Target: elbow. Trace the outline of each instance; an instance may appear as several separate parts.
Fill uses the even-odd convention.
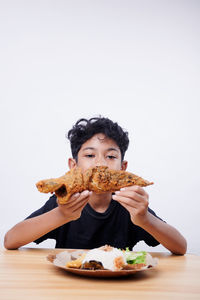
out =
[[[180,253],[180,255],[182,255],[186,254],[187,250],[187,242],[185,238],[184,237],[183,241]]]
[[[10,235],[9,231],[5,234],[4,241],[4,247],[8,250],[15,250],[19,248],[18,246],[14,245],[14,242],[13,244],[11,237],[10,239]]]
[[[182,245],[179,245],[178,249],[174,251],[172,251],[173,254],[178,255],[185,255],[187,251],[187,241],[184,239],[181,244]]]

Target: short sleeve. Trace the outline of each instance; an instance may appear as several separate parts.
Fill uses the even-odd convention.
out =
[[[159,245],[160,243],[150,234],[146,231],[140,227],[138,227],[137,234],[137,242],[142,241],[144,241],[148,246],[152,246],[154,247]],[[154,211],[149,208],[148,207],[148,211],[153,215],[162,221],[164,221],[159,217],[158,217]]]
[[[57,203],[55,194],[49,198],[49,199],[42,207],[34,212],[25,219],[29,219],[43,214],[49,211],[50,211],[58,206]],[[56,237],[57,229],[55,229],[42,236],[38,239],[34,241],[37,245],[38,244],[42,242],[47,239],[56,239]]]

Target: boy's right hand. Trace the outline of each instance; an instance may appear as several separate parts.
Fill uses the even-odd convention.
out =
[[[29,218],[20,222],[8,231],[5,237],[4,245],[8,249],[16,249],[24,245],[36,240],[42,236],[55,229],[63,225],[68,222],[78,219],[80,217],[82,210],[87,203],[92,192],[87,191],[83,191],[82,193],[75,194],[70,198],[66,204],[62,205],[58,203],[58,207],[55,208],[45,213],[32,218]]]
[[[57,201],[59,209],[63,216],[68,220],[72,221],[78,219],[81,215],[81,213],[83,209],[87,203],[92,192],[86,190],[80,193],[77,193],[71,196],[69,200],[68,200],[66,204],[59,204],[58,199]]]

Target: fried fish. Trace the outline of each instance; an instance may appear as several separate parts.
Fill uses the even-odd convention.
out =
[[[150,182],[132,173],[120,170],[112,170],[105,166],[96,166],[98,167],[91,168],[83,172],[80,168],[76,167],[67,172],[64,176],[57,178],[48,179],[39,181],[36,185],[39,191],[45,193],[54,192],[60,204],[65,204],[68,200],[74,193],[81,192],[87,190],[94,191],[95,193],[114,192],[121,188],[133,185],[137,185],[143,187],[153,184],[153,182]]]

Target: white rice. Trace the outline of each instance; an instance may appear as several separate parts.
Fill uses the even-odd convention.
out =
[[[116,248],[113,248],[113,249],[109,251],[105,251],[98,248],[96,248],[87,252],[87,253],[82,263],[83,264],[86,262],[92,261],[93,260],[99,262],[101,262],[105,270],[106,269],[111,270],[113,271],[122,269],[120,267],[118,268],[115,264],[115,259],[121,257],[124,263],[125,264],[126,264],[126,260],[125,259],[122,251]]]

